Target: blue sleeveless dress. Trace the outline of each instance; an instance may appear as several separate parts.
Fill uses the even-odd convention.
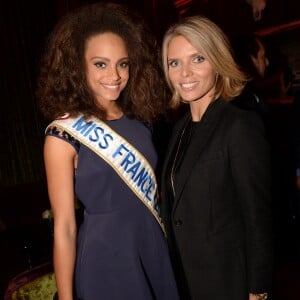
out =
[[[166,241],[159,224],[148,208],[144,205],[109,165],[95,153],[82,144],[68,136],[50,128],[47,133],[64,139],[72,144],[78,152],[78,162],[75,179],[75,187],[76,195],[84,205],[84,219],[79,229],[75,273],[75,291],[78,299],[87,300],[175,300],[179,299],[170,260]],[[150,130],[140,122],[124,117],[120,119],[106,122],[110,127],[138,149],[147,159],[154,169],[157,162],[157,156],[153,144]]]

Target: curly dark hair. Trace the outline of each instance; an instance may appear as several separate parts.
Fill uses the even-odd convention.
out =
[[[126,6],[117,3],[101,2],[83,6],[63,17],[51,33],[47,42],[44,55],[41,60],[40,72],[37,83],[37,89],[36,93],[40,103],[41,110],[45,118],[51,120],[67,112],[74,116],[81,112],[87,117],[92,115],[104,120],[106,112],[99,107],[87,83],[84,55],[87,40],[94,35],[109,32],[119,35],[124,41],[127,46],[130,64],[128,83],[117,102],[124,113],[128,116],[149,123],[155,120],[164,113],[167,106],[169,93],[165,82],[161,64],[160,51],[156,38],[152,32],[143,21],[141,16]]]

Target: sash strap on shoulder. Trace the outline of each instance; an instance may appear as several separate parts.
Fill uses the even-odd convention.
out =
[[[48,126],[56,126],[61,128],[73,136],[83,144],[92,150],[109,164],[129,187],[146,206],[157,220],[165,235],[165,230],[163,224],[159,215],[157,183],[155,174],[151,166],[145,157],[131,144],[101,120],[93,117],[87,120],[82,116],[72,118],[66,116],[55,120]],[[99,137],[101,132],[101,139]]]

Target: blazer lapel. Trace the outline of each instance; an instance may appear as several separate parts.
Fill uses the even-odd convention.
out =
[[[175,209],[177,205],[178,200],[182,193],[183,189],[192,170],[196,162],[199,158],[203,151],[205,151],[205,147],[210,138],[213,136],[213,132],[217,126],[218,123],[221,116],[221,113],[225,106],[224,105],[221,100],[217,100],[210,104],[202,118],[200,126],[198,126],[193,135],[188,149],[185,155],[186,157],[181,167],[181,172],[177,178],[177,185],[175,188],[176,193],[175,200],[173,208]],[[181,130],[183,130],[184,126],[181,126]],[[174,140],[173,143],[171,150],[174,146]],[[183,125],[187,123],[185,122]],[[178,133],[177,136],[178,139]]]

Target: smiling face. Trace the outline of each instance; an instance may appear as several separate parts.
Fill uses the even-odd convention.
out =
[[[111,101],[117,100],[121,92],[125,87],[129,78],[129,61],[127,49],[125,43],[121,37],[112,33],[101,33],[90,38],[86,43],[85,60],[87,71],[87,81],[98,102],[101,106],[106,107],[111,104]]]
[[[180,95],[183,100],[188,103],[200,100],[201,99],[207,102],[211,102],[214,98],[215,85],[216,79],[216,73],[209,62],[187,39],[182,36],[173,37],[169,43],[167,51],[168,63],[168,71],[169,79],[173,87]]]

